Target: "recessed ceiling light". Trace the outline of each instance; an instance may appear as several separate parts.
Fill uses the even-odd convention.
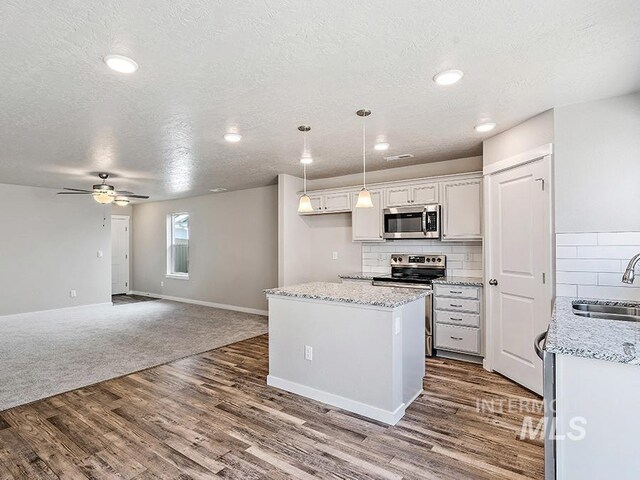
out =
[[[108,55],[104,57],[104,61],[108,67],[117,72],[126,74],[133,73],[139,69],[138,64],[133,60],[127,57],[119,55]]]
[[[216,188],[210,189],[210,192],[214,193],[218,193],[226,191],[228,189],[221,187]]]
[[[236,143],[240,141],[242,139],[242,135],[238,133],[231,132],[225,134],[224,137],[225,140],[232,143]]]
[[[492,122],[486,122],[478,124],[474,127],[477,132],[482,133],[487,132],[495,128],[496,124]]]
[[[389,146],[390,146],[389,143],[383,142],[379,142],[374,145],[374,149],[377,150],[381,151],[388,150]]]
[[[462,71],[453,69],[451,70],[447,70],[439,73],[433,77],[433,81],[440,85],[450,85],[455,83],[459,81],[464,75]]]
[[[313,158],[310,156],[304,156],[300,158],[300,163],[308,165],[309,164],[313,163]]]

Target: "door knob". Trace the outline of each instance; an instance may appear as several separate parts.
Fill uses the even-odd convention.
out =
[[[495,279],[490,279],[489,281],[489,285],[494,286],[498,285],[498,281]]]

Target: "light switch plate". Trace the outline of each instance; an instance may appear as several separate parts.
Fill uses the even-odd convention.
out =
[[[312,361],[313,357],[313,349],[311,346],[305,345],[304,350],[304,352],[305,360]]]
[[[73,290],[70,290],[70,297],[72,298],[76,298],[77,296],[77,292],[74,288]]]
[[[338,252],[336,251],[334,251],[332,255],[333,260],[337,260],[338,258]]]

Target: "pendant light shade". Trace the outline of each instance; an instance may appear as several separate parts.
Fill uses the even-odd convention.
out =
[[[303,153],[300,161],[303,165],[303,173],[304,191],[303,195],[299,198],[298,213],[310,213],[314,211],[311,202],[310,198],[306,192],[306,171],[307,165],[311,163],[312,159],[307,149],[306,138],[306,133],[310,131],[311,127],[307,125],[302,125],[298,127],[299,131],[303,132],[304,137],[303,144]]]
[[[363,118],[363,133],[362,137],[363,147],[363,187],[358,195],[358,199],[356,204],[356,208],[374,208],[370,193],[366,187],[366,117],[370,115],[371,111],[367,109],[361,109],[356,112],[357,115]]]
[[[370,193],[367,189],[363,187],[359,193],[356,205],[356,208],[373,208],[374,206],[371,197]]]
[[[306,193],[301,196],[299,201],[298,212],[301,213],[309,213],[314,211],[311,202],[310,198]]]

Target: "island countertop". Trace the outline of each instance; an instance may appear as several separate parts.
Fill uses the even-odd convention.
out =
[[[390,308],[396,308],[431,294],[429,291],[409,288],[378,287],[366,284],[348,283],[313,282],[302,284],[265,290],[266,295],[293,297],[319,300]]]
[[[546,339],[545,350],[551,353],[597,359],[621,363],[640,365],[640,322],[635,322],[576,316],[571,309],[574,301],[603,303],[639,306],[638,302],[626,302],[567,298],[569,297],[557,297]]]

